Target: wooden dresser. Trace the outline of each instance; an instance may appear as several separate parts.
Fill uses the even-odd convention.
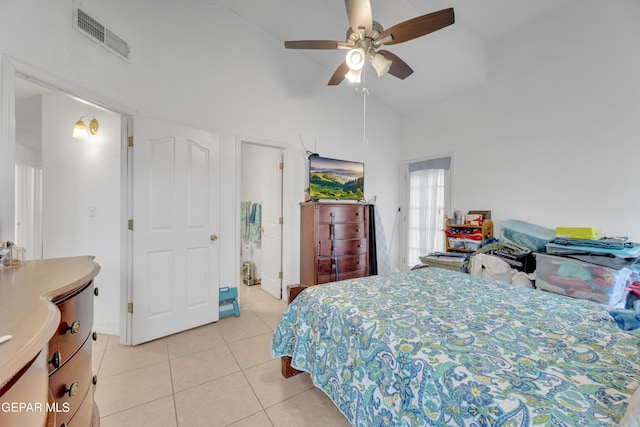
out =
[[[318,202],[304,202],[300,204],[301,210],[300,283],[309,286],[335,281],[367,276],[369,272],[369,205],[360,203]]]
[[[92,332],[93,322],[93,299],[97,292],[92,281],[101,268],[90,257],[65,258],[30,261],[21,266],[0,271],[0,335],[11,334],[12,339],[0,345],[0,406],[5,409],[0,411],[0,426],[50,426],[83,427],[99,425],[99,413],[92,396],[96,380],[92,372],[92,342],[97,336]]]

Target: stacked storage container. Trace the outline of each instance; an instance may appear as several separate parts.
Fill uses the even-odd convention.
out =
[[[540,288],[575,297],[588,299],[612,306],[624,308],[626,304],[630,285],[638,280],[637,263],[640,256],[640,245],[630,242],[626,243],[620,248],[595,247],[592,243],[598,243],[598,239],[588,240],[584,238],[584,245],[580,245],[580,239],[572,240],[571,244],[561,244],[565,239],[557,239],[546,245],[547,254],[537,254],[536,286]]]
[[[599,238],[599,232],[589,228],[560,228],[553,230],[516,220],[502,221],[502,237],[533,250],[536,259],[535,288],[573,297],[590,300],[611,306],[625,308],[630,287],[633,282],[639,281],[640,276],[636,270],[637,262],[640,257],[640,245],[633,243],[624,243],[621,248],[606,247]],[[575,231],[579,233],[576,238],[564,234]]]

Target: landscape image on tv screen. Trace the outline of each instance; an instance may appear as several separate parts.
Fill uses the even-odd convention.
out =
[[[312,155],[309,159],[309,199],[364,200],[364,163],[326,158]]]

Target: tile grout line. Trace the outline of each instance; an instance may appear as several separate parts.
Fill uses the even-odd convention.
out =
[[[166,349],[167,353],[167,357],[169,364],[169,373],[171,381],[171,395],[173,403],[174,410],[174,414],[176,425],[176,427],[179,427],[178,415],[178,411],[176,401],[175,395],[176,395],[174,383],[173,373],[172,366],[172,359],[170,356],[168,341],[169,340],[165,340]]]

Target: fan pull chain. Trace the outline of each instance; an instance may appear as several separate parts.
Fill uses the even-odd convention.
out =
[[[367,87],[363,88],[363,145],[366,146],[368,145],[368,141],[366,135],[366,98],[369,93],[368,89],[366,88]]]
[[[369,92],[366,86],[366,70],[363,69],[362,74],[363,87],[362,91],[363,95],[363,140],[362,142],[364,146],[368,146],[368,141],[366,135],[366,99],[368,94],[369,96]]]

